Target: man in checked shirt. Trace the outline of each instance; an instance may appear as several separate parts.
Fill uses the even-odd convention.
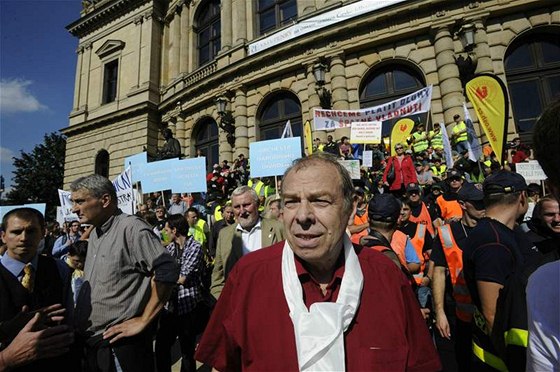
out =
[[[203,253],[200,244],[192,236],[188,236],[189,226],[185,218],[180,213],[169,216],[164,229],[171,242],[167,247],[168,252],[176,259],[180,267],[180,272],[176,287],[160,316],[159,327],[156,337],[155,351],[156,357],[156,364],[158,372],[170,372],[172,364],[171,357],[171,349],[178,335],[182,356],[182,364],[181,371],[196,371],[194,356],[197,334],[201,332],[202,328],[206,323],[210,313],[203,301],[203,286],[202,282],[203,266]]]

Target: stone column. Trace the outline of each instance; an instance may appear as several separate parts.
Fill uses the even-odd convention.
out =
[[[228,1],[222,1],[221,4],[221,50],[224,51],[231,49],[232,43],[232,20],[233,16],[232,11],[232,0]],[[237,23],[236,28],[240,27]]]
[[[494,72],[488,39],[488,37],[485,26],[482,20],[474,20],[475,30],[475,51],[477,59],[477,66],[476,73],[492,73]]]
[[[340,54],[332,57],[330,65],[332,96],[332,109],[349,110],[349,105],[348,92],[346,78],[345,62],[342,55]],[[335,139],[339,139],[343,136],[350,136],[350,128],[343,128],[339,129],[336,129],[334,135]]]
[[[438,77],[445,123],[451,123],[453,115],[462,111],[462,104],[464,100],[460,78],[459,71],[454,58],[455,54],[452,36],[448,25],[443,25],[435,28],[434,47]]]
[[[306,80],[308,88],[308,102],[310,121],[313,117],[313,108],[320,108],[320,101],[319,96],[316,89],[317,87],[315,79],[313,72],[313,68],[315,64],[314,62],[308,64],[304,66],[306,71]],[[313,138],[319,137],[323,140],[327,140],[326,139],[327,132],[322,130],[313,132],[311,133]]]
[[[189,20],[190,14],[188,6],[183,4],[182,6],[180,26],[180,40],[179,67],[179,71],[181,74],[185,74],[189,72],[188,63],[189,55],[189,32],[190,34],[189,25]]]
[[[138,55],[137,62],[137,72],[136,83],[134,87],[132,88],[138,88],[140,85],[141,74],[142,50],[142,42],[143,20],[143,16],[139,16],[134,19],[134,23],[136,27],[135,33],[136,32],[138,36],[137,45],[137,51]]]
[[[242,152],[247,158],[249,155],[248,130],[247,101],[246,92],[244,88],[240,88],[235,91],[234,114],[236,131],[235,129],[236,143],[235,150],[236,156]],[[226,149],[230,147],[227,143],[223,145]]]
[[[81,97],[83,97],[83,100],[81,100],[82,106],[81,108],[87,109],[89,103],[90,81],[91,68],[92,48],[92,43],[85,44],[85,54],[86,52],[85,58],[86,64],[84,70],[83,68],[83,73],[85,73],[84,83],[81,88],[82,92]]]
[[[181,29],[180,31],[181,21],[180,8],[178,7],[174,13],[174,17],[170,22],[170,39],[169,62],[169,83],[178,76],[179,70],[180,46],[180,37]]]
[[[235,45],[242,44],[247,41],[247,18],[246,11],[247,0],[232,0],[233,9],[234,9],[232,18],[236,19],[235,20],[236,26],[232,30],[232,38]]]
[[[77,60],[75,80],[74,98],[73,103],[73,111],[78,111],[80,106],[81,90],[81,80],[83,60],[84,47],[80,46],[76,51],[77,55]]]
[[[169,41],[170,37],[170,25],[166,22],[162,22],[162,31],[163,37],[162,35],[161,50],[161,85],[166,86],[169,80],[168,77],[169,73],[169,55],[170,45]]]
[[[181,153],[186,155],[187,154],[184,149],[185,149],[185,117],[180,112],[176,119],[176,127],[175,136],[179,141],[181,145]]]

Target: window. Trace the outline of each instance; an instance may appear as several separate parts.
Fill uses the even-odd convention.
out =
[[[207,171],[211,172],[213,164],[219,164],[219,140],[218,127],[215,121],[210,118],[206,118],[197,125],[194,138],[195,138],[195,153],[199,150],[203,153],[206,158],[206,163]]]
[[[288,92],[282,92],[275,94],[267,100],[258,116],[259,122],[259,140],[268,140],[281,138],[283,132],[286,126],[288,119],[291,125],[293,136],[295,137],[299,136],[303,139],[303,134],[301,108],[299,101],[296,96]]]
[[[195,31],[197,35],[197,43],[198,59],[199,67],[213,60],[220,50],[221,46],[221,34],[220,11],[220,0],[211,0],[201,5],[195,18]]]
[[[297,0],[258,0],[258,9],[259,35],[263,35],[292,21],[297,19]]]
[[[109,62],[104,65],[103,88],[103,96],[102,103],[109,103],[115,101],[117,95],[118,73],[118,59]]]
[[[521,38],[512,44],[506,53],[504,61],[508,88],[514,118],[517,131],[524,142],[530,143],[533,126],[545,107],[551,103],[555,98],[560,96],[560,32],[540,32],[531,34]]]
[[[366,108],[376,106],[399,98],[405,96],[425,87],[423,80],[419,72],[404,65],[400,65],[393,62],[375,69],[367,75],[362,86],[360,96],[360,108]],[[385,121],[382,126],[382,136],[390,136],[393,125],[402,118],[398,118]],[[409,119],[426,123],[428,113],[415,114]]]
[[[107,178],[109,177],[109,153],[105,150],[100,150],[97,154],[95,160],[95,166],[94,173],[98,175],[100,175]]]

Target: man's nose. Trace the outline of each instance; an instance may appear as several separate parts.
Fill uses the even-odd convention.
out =
[[[298,223],[303,224],[308,224],[312,221],[313,215],[313,211],[312,207],[309,202],[305,201],[301,201],[299,204],[296,214],[296,219]]]

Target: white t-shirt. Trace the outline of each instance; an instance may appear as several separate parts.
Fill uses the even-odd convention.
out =
[[[527,371],[559,371],[560,365],[560,261],[556,261],[544,265],[538,269],[530,276],[526,290],[529,338],[527,352]]]

